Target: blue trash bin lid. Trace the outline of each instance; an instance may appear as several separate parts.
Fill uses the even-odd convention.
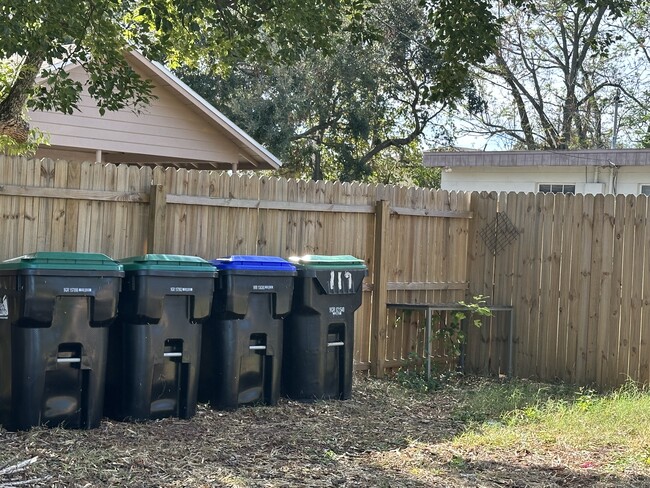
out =
[[[220,271],[235,271],[239,270],[244,271],[287,273],[295,274],[296,268],[293,264],[277,256],[238,255],[232,255],[232,256],[216,259],[209,261]]]

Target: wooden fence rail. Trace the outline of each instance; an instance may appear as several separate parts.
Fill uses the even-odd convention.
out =
[[[0,157],[0,260],[40,250],[102,252],[118,259],[150,252],[196,255],[209,259],[234,254],[289,256],[307,254],[352,254],[365,261],[370,271],[363,288],[363,303],[355,318],[355,366],[379,376],[413,358],[420,361],[425,353],[424,313],[387,308],[388,303],[450,304],[477,295],[487,296],[491,305],[512,307],[514,315],[513,368],[517,376],[614,387],[629,379],[650,384],[650,232],[648,199],[644,196],[459,193],[415,188],[335,182],[312,182],[214,172]],[[506,372],[509,320],[498,313],[478,329],[470,328],[465,365],[468,371],[493,374]],[[439,345],[434,349],[439,361],[450,365],[456,360]]]

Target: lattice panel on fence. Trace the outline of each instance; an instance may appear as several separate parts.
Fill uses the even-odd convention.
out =
[[[506,214],[502,212],[498,212],[495,218],[478,232],[487,247],[493,255],[497,255],[507,247],[511,243],[517,239],[519,233]]]

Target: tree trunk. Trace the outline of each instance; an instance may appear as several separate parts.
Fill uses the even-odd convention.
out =
[[[321,151],[322,141],[322,137],[319,133],[316,137],[313,147],[312,159],[313,163],[312,170],[312,178],[314,181],[323,180],[322,169],[322,156]]]
[[[515,82],[514,76],[500,52],[496,51],[496,56],[497,64],[502,72],[502,76],[509,88],[519,115],[521,128],[523,132],[526,146],[526,149],[531,150],[537,149],[537,146],[535,142],[532,126],[522,97]]]
[[[43,62],[43,57],[38,55],[28,54],[20,68],[16,80],[10,89],[7,95],[0,103],[0,134],[8,137],[19,143],[23,143],[27,142],[29,133],[29,125],[23,118],[23,111],[28,98],[32,92],[36,78]]]

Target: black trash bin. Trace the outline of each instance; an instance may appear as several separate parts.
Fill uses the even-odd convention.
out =
[[[209,262],[198,257],[160,254],[150,254],[121,260],[125,271],[124,287],[120,296],[118,321],[112,329],[109,342],[110,359],[106,383],[106,415],[117,420],[144,421],[168,417],[191,418],[196,412],[202,324],[209,317],[213,297],[215,269]]]
[[[121,264],[102,254],[61,252],[37,252],[0,263],[0,422],[9,430],[25,430],[38,425],[88,429],[98,427],[102,418],[109,329],[115,317],[123,272]]]
[[[354,313],[362,303],[362,282],[368,270],[363,261],[349,255],[333,256],[308,255],[289,259],[297,266],[297,270],[292,311],[285,321],[284,352],[282,384],[284,394],[290,398],[304,400],[336,398],[349,399],[351,395],[353,370],[354,340]]]
[[[262,401],[270,405],[276,405],[280,395],[283,330],[283,319],[290,310],[296,270],[292,264],[278,257],[237,255],[212,261],[219,270],[211,320],[204,325],[204,330],[199,398],[218,409],[233,409],[243,404],[248,404]]]

